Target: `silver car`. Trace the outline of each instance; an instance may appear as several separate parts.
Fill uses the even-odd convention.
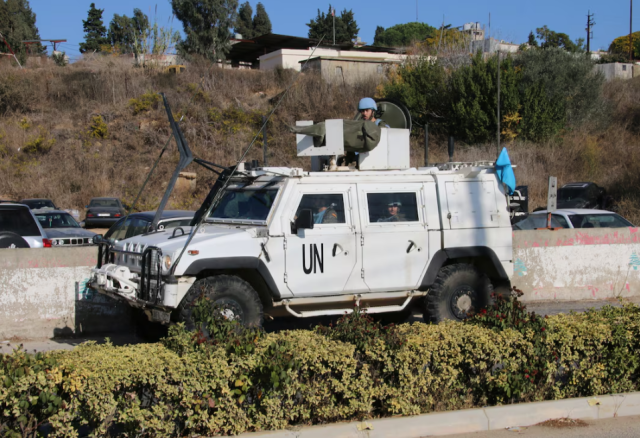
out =
[[[0,248],[36,248],[51,247],[51,243],[30,209],[25,205],[13,203],[2,203],[0,206]]]
[[[77,221],[66,211],[47,209],[40,209],[32,210],[37,220],[44,231],[46,236],[51,242],[52,247],[86,246],[93,245],[93,238],[96,233],[81,228]]]

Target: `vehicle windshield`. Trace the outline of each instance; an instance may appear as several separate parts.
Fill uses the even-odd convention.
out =
[[[54,228],[80,228],[80,226],[71,215],[63,213],[49,213],[45,214],[37,214],[36,217],[43,229]]]
[[[634,225],[622,217],[614,213],[608,213],[606,214],[593,214],[569,215],[569,218],[575,228],[618,228],[631,227]]]
[[[513,230],[532,230],[540,228],[547,228],[547,214],[538,214],[536,215],[531,215],[527,218],[513,225]],[[556,216],[552,216],[550,224],[552,228],[568,228],[568,224],[564,221],[560,222]]]
[[[25,205],[26,205],[31,209],[33,210],[43,208],[56,208],[52,201],[50,200],[42,199],[44,200],[27,200],[20,202]]]
[[[562,188],[558,190],[558,201],[574,201],[579,199],[582,200],[586,200],[587,192],[586,188]]]
[[[216,209],[209,215],[209,219],[227,219],[238,220],[261,221],[266,221],[271,208],[279,189],[227,189]]]
[[[119,208],[119,205],[117,200],[113,199],[108,199],[94,200],[96,199],[90,201],[89,207],[112,207]]]

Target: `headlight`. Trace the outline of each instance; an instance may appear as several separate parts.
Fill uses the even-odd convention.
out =
[[[163,258],[163,264],[165,269],[168,270],[170,269],[172,263],[171,256],[167,255],[166,254]]]

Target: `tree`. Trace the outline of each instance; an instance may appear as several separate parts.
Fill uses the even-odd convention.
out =
[[[21,42],[25,40],[36,40],[40,39],[39,33],[36,24],[36,16],[31,9],[28,0],[0,0],[0,33],[4,36],[21,63],[25,63],[27,53],[26,46]],[[38,43],[30,46],[30,53],[39,54],[43,53],[47,50],[40,44]],[[0,39],[0,53],[10,53],[9,49],[4,42]]]
[[[384,37],[385,31],[384,27],[380,26],[377,26],[375,31],[373,43],[374,46],[384,46],[385,44],[385,39]]]
[[[186,40],[180,42],[177,49],[184,55],[191,55],[195,54],[203,56],[209,60],[216,61],[225,57],[229,50],[230,46],[229,40],[231,36],[230,29],[235,25],[237,14],[238,0],[171,0],[172,9],[175,16],[182,22],[184,31],[186,35]]]
[[[268,15],[264,6],[261,2],[258,2],[256,6],[256,14],[253,19],[253,29],[254,37],[263,35],[268,34],[272,32],[272,25]]]
[[[531,31],[528,37],[528,42],[529,46],[534,47],[538,47],[538,43],[533,32],[534,31]]]
[[[336,44],[352,42],[357,36],[360,30],[357,26],[352,10],[347,11],[345,8],[339,16],[335,16],[335,40]],[[311,20],[307,25],[309,27],[308,38],[319,39],[324,37],[324,41],[333,42],[334,18],[332,14],[333,7],[330,4],[328,14],[322,13],[318,10],[317,18]]]
[[[613,54],[619,54],[628,57],[629,51],[629,35],[627,34],[614,39],[609,47],[609,52]],[[632,33],[632,43],[634,47],[634,57],[636,58],[640,57],[640,31],[635,31],[637,32]]]
[[[536,29],[537,38],[540,42],[540,48],[544,49],[551,48],[561,48],[571,53],[581,52],[585,50],[583,46],[584,42],[584,38],[580,38],[573,42],[567,34],[556,32],[550,29],[545,25],[542,27]]]
[[[80,52],[83,53],[90,51],[100,52],[102,46],[108,44],[107,34],[107,30],[103,24],[102,17],[104,10],[95,8],[95,4],[91,2],[87,20],[83,20],[83,27],[85,34],[85,42],[80,44]]]
[[[250,39],[254,37],[253,25],[252,21],[253,11],[250,3],[247,1],[241,5],[240,5],[234,29],[234,33],[241,34],[244,39]]]
[[[601,92],[604,81],[602,75],[596,73],[593,68],[594,62],[583,56],[576,56],[560,48],[551,48],[544,50],[529,50],[521,53],[516,59],[516,65],[521,69],[520,94],[526,96],[528,92],[537,103],[532,103],[531,111],[523,107],[523,123],[528,123],[542,107],[549,114],[539,116],[550,124],[546,127],[532,129],[537,132],[546,132],[555,133],[566,124],[576,125],[597,117],[598,111],[603,108],[601,100]]]
[[[392,47],[405,47],[410,45],[415,42],[421,42],[436,35],[437,29],[425,23],[413,22],[403,24],[399,24],[386,29],[378,26],[374,40],[373,45],[377,46]]]

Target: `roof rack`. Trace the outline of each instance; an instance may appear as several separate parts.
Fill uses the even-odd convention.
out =
[[[455,171],[459,170],[463,168],[474,167],[479,167],[492,168],[496,165],[494,161],[490,161],[482,160],[484,161],[460,162],[435,163],[432,165],[443,171],[447,170],[450,171]]]

